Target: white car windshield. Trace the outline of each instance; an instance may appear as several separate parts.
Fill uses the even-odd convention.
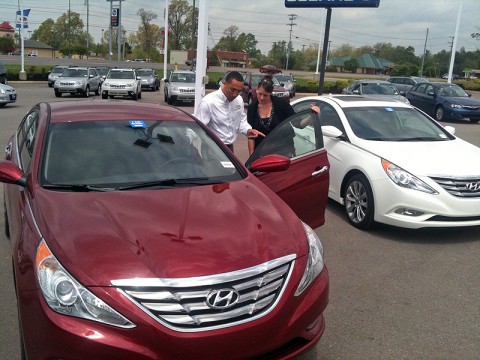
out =
[[[107,77],[109,79],[135,79],[134,72],[132,71],[110,71]]]
[[[443,141],[453,139],[453,136],[429,118],[413,108],[387,107],[356,107],[343,109],[352,130],[357,137],[367,140],[382,141]]]
[[[85,69],[67,69],[63,72],[63,76],[66,77],[87,77],[88,73],[89,72]]]

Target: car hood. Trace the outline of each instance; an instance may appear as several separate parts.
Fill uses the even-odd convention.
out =
[[[445,101],[447,102],[461,105],[474,106],[480,106],[480,101],[472,98],[470,97],[451,97],[439,96],[440,99],[444,99],[441,101]]]
[[[3,89],[9,91],[14,91],[16,90],[12,87],[11,86],[0,83],[0,89]]]
[[[195,87],[195,83],[176,82],[170,82],[171,85],[177,87],[186,87],[193,88]]]
[[[480,176],[480,148],[473,145],[461,139],[457,138],[449,141],[400,142],[388,142],[360,140],[360,146],[382,158],[394,163],[413,174],[417,176],[452,176],[456,177],[471,176]]]
[[[37,188],[35,196],[36,212],[42,214],[37,221],[41,232],[52,251],[69,272],[85,285],[109,286],[112,279],[141,278],[176,278],[209,275],[243,269],[290,254],[306,255],[307,247],[303,226],[290,208],[257,179],[250,176],[245,180],[224,184],[186,188],[114,192],[58,192]]]
[[[64,81],[83,81],[88,79],[85,77],[60,77],[57,79]]]

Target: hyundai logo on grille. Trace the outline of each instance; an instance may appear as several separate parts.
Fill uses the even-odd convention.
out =
[[[210,291],[206,298],[206,303],[210,308],[215,309],[226,309],[233,306],[238,302],[240,294],[235,289],[231,288],[223,288],[225,289],[214,290]]]
[[[478,182],[468,182],[470,183],[466,183],[465,188],[466,186],[466,189],[473,192],[479,190],[480,190],[480,183]]]

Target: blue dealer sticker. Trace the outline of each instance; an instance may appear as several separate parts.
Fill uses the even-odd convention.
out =
[[[396,111],[392,108],[388,107],[384,109],[387,111],[392,112]]]
[[[131,127],[134,128],[146,128],[146,125],[144,121],[142,120],[130,120],[129,122]]]

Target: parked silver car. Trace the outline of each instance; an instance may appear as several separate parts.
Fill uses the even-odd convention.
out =
[[[0,107],[3,107],[9,103],[13,103],[16,101],[17,97],[16,90],[12,87],[11,86],[0,83]]]
[[[273,77],[275,77],[285,89],[289,91],[290,97],[292,98],[295,96],[296,92],[296,81],[293,76],[293,75],[289,74],[277,73],[279,74],[274,74]]]
[[[72,95],[81,95],[88,97],[92,91],[97,95],[99,95],[100,89],[100,77],[96,69],[85,67],[70,67],[65,70],[54,83],[54,91],[56,97],[61,97],[63,93],[68,93]]]
[[[122,69],[111,69],[108,74],[106,78],[102,84],[102,99],[112,98],[115,96],[129,97],[135,100],[139,100],[142,96],[141,89],[141,80],[139,76],[137,76],[136,70],[131,68],[126,68]]]
[[[154,69],[144,68],[143,68],[135,70],[137,71],[137,77],[138,75],[141,79],[141,83],[142,89],[149,89],[153,91],[159,90],[160,86],[160,82],[159,78]]]
[[[171,105],[177,101],[190,102],[195,100],[195,72],[191,71],[184,70],[180,71],[175,71],[171,72],[169,78],[165,79],[165,83],[164,92],[165,102]]]
[[[54,67],[49,71],[48,76],[48,87],[53,87],[55,82],[59,77],[59,76],[63,74],[64,70],[68,68],[68,66],[60,65]]]
[[[391,83],[399,90],[402,95],[405,95],[412,87],[418,83],[423,83],[428,82],[430,81],[426,79],[421,77],[411,76],[392,76],[386,79],[386,80]]]

